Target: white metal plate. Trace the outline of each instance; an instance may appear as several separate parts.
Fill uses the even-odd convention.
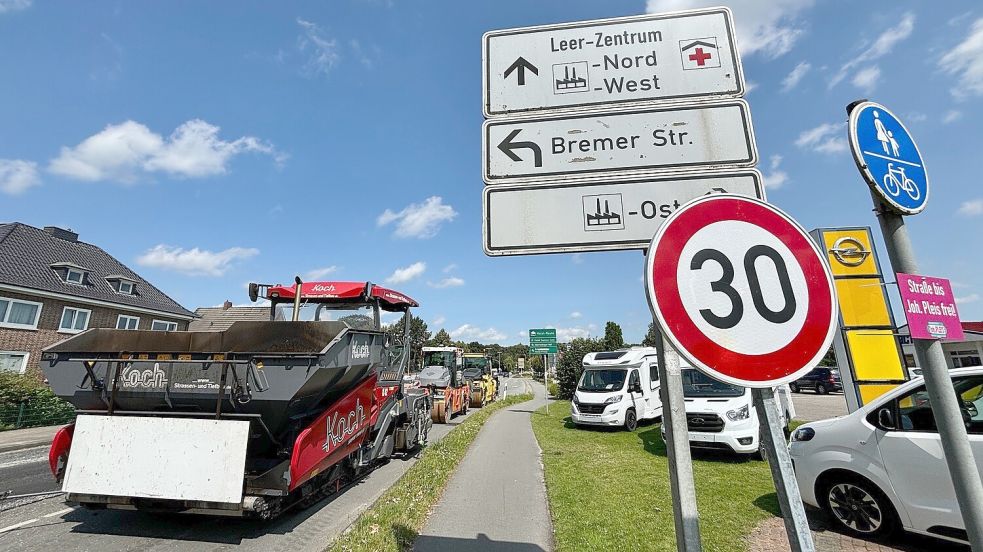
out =
[[[232,503],[241,503],[245,458],[249,429],[248,421],[83,415],[77,419],[62,491],[70,493]]]
[[[761,174],[754,170],[736,172],[626,180],[610,182],[590,182],[573,185],[562,183],[526,184],[506,186],[486,186],[483,196],[484,223],[483,240],[485,253],[489,256],[613,250],[646,249],[657,230],[670,214],[688,201],[710,193],[734,193],[764,199]]]
[[[483,131],[484,179],[486,183],[539,181],[560,177],[589,176],[620,173],[635,176],[641,173],[656,173],[677,169],[719,167],[753,167],[757,159],[748,104],[741,100],[668,108],[649,108],[556,115],[521,119],[496,119],[485,121]]]
[[[735,43],[731,13],[726,7],[672,13],[492,31],[483,36],[484,115],[491,116],[527,111],[655,100],[675,101],[708,98],[741,97],[746,89]]]

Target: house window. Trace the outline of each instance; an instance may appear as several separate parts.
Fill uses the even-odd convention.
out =
[[[68,268],[66,274],[65,278],[67,282],[82,285],[84,281],[85,272],[72,268]]]
[[[121,314],[118,317],[116,329],[129,330],[134,330],[138,329],[139,325],[140,318]]]
[[[29,353],[25,352],[12,352],[0,351],[0,372],[7,371],[17,373],[25,373]]]
[[[949,353],[953,363],[953,367],[956,368],[979,366],[983,365],[980,354],[974,350],[957,350]]]
[[[173,322],[157,320],[153,320],[151,330],[156,331],[177,331],[177,323]]]
[[[91,311],[87,310],[70,307],[65,307],[63,313],[59,328],[59,331],[64,332],[76,333],[86,330],[89,322]]]
[[[23,329],[36,329],[42,306],[40,303],[13,299],[0,297],[0,327],[5,327]]]
[[[120,280],[118,286],[118,293],[126,295],[132,295],[134,288],[134,283]]]

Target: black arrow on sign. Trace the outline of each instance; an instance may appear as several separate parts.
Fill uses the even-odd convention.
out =
[[[513,71],[517,71],[517,84],[522,87],[525,83],[525,70],[528,69],[534,74],[538,76],[538,68],[536,67],[524,58],[520,56],[515,61],[513,64],[509,66],[504,74],[506,80]]]
[[[522,160],[519,156],[515,154],[513,150],[518,149],[529,149],[533,151],[534,155],[534,161],[535,167],[542,167],[542,150],[536,143],[529,141],[513,142],[512,140],[520,133],[522,129],[516,129],[509,134],[497,147],[512,160],[517,162]]]

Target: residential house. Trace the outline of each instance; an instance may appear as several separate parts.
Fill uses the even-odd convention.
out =
[[[168,331],[185,330],[194,315],[101,248],[78,240],[78,233],[51,226],[41,229],[20,223],[0,223],[0,369],[39,375],[40,354],[43,348],[91,328],[108,328]]]

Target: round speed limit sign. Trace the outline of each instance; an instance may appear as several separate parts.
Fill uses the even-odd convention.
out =
[[[646,262],[645,285],[650,306],[665,336],[694,367],[723,382],[752,387],[771,387],[797,379],[817,365],[832,343],[837,316],[833,279],[819,249],[802,228],[785,213],[760,200],[736,195],[721,194],[702,197],[687,204],[667,219],[651,242]]]

